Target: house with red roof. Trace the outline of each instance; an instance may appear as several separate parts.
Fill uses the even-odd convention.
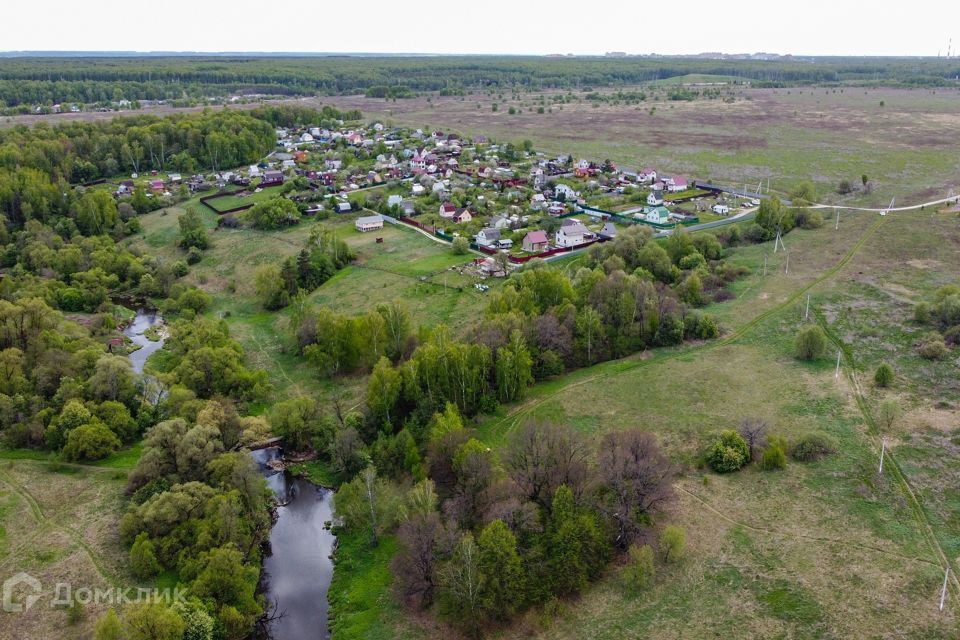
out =
[[[536,231],[532,231],[526,234],[522,241],[522,247],[525,252],[537,253],[545,250],[549,247],[549,243],[546,232],[542,230],[538,230]]]

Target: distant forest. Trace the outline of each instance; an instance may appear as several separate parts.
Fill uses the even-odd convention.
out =
[[[633,85],[690,74],[706,74],[738,77],[755,85],[773,87],[816,84],[844,84],[914,86],[943,86],[957,84],[960,68],[959,59],[883,58],[823,58],[779,61],[717,60],[689,58],[588,58],[480,56],[408,57],[170,57],[92,57],[0,58],[0,106],[11,107],[69,102],[93,103],[126,100],[172,100],[245,94],[302,95],[364,93],[376,97],[402,97],[428,91],[458,92],[476,90],[518,88],[533,90],[556,88],[569,89]]]

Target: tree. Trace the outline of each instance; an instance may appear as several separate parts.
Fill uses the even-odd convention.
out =
[[[663,556],[665,562],[675,562],[681,558],[685,547],[686,539],[685,530],[681,527],[674,525],[669,525],[660,533],[659,544],[660,551]]]
[[[764,419],[748,418],[741,421],[738,430],[739,433],[747,443],[749,450],[749,459],[753,460],[765,443],[769,424]]]
[[[509,402],[520,399],[526,389],[533,381],[532,370],[532,360],[521,331],[513,331],[508,346],[497,349],[496,372],[499,397],[502,402]]]
[[[723,430],[717,442],[710,449],[707,455],[707,461],[713,470],[719,473],[726,473],[738,470],[750,461],[749,448],[743,437],[733,430]]]
[[[409,315],[403,306],[398,302],[394,302],[388,305],[379,305],[376,310],[383,318],[385,322],[387,339],[386,348],[387,356],[396,362],[403,353],[411,331],[411,324]]]
[[[259,202],[247,211],[247,218],[255,228],[262,230],[272,230],[298,223],[300,219],[300,214],[295,202],[283,197],[278,197]]]
[[[257,296],[265,309],[273,311],[286,307],[290,302],[290,295],[284,284],[280,267],[274,264],[266,264],[257,268],[254,278],[254,285]]]
[[[402,599],[413,603],[422,609],[432,605],[437,585],[436,569],[438,553],[437,545],[441,527],[439,516],[432,512],[420,514],[402,523],[397,533],[400,551],[394,558],[391,564],[395,588]]]
[[[91,395],[98,400],[127,401],[135,392],[135,377],[129,359],[120,356],[104,355],[96,361],[95,370],[88,383]]]
[[[603,325],[600,317],[597,311],[591,306],[586,306],[576,315],[576,333],[582,348],[585,352],[586,356],[586,364],[591,364],[595,361],[594,357],[599,348],[602,339]]]
[[[379,425],[391,425],[402,388],[402,380],[400,372],[394,368],[386,357],[381,357],[375,365],[368,381],[367,392],[367,404],[375,421]]]
[[[894,380],[895,374],[893,368],[888,363],[884,362],[879,365],[874,374],[874,382],[876,386],[882,388],[890,386]]]
[[[206,480],[207,465],[224,451],[223,442],[218,428],[211,425],[197,424],[188,430],[175,445],[175,453],[177,472],[181,480]]]
[[[892,399],[887,399],[881,403],[877,411],[876,422],[882,433],[889,433],[901,417],[902,411],[898,402]]]
[[[653,585],[656,574],[654,562],[654,554],[652,548],[646,544],[642,545],[632,544],[629,549],[629,561],[623,573],[624,581],[631,590],[640,591]]]
[[[458,236],[452,241],[451,248],[453,255],[466,255],[469,251],[469,241],[464,236]]]
[[[507,619],[522,606],[524,597],[524,578],[522,562],[517,549],[517,542],[513,533],[502,520],[496,519],[485,527],[478,538],[479,562],[480,571],[486,578],[481,588],[483,607],[492,617],[502,620]]]
[[[77,208],[76,217],[77,225],[83,234],[88,236],[99,235],[111,231],[119,220],[119,216],[116,203],[108,191],[102,190],[95,190],[86,192],[77,202]]]
[[[655,512],[662,508],[673,496],[671,484],[675,469],[662,454],[653,435],[638,429],[609,432],[602,439],[597,461],[601,511],[613,521],[616,534],[616,544],[621,549],[627,549],[642,525]]]
[[[85,424],[71,430],[67,435],[67,441],[61,453],[65,459],[73,461],[82,460],[98,460],[105,457],[118,449],[121,443],[115,434],[101,422],[98,420],[90,424]]]
[[[798,359],[808,361],[815,360],[823,356],[826,350],[826,336],[822,329],[817,325],[806,325],[800,329],[795,340],[795,354]]]
[[[94,626],[94,636],[95,640],[124,640],[125,636],[122,624],[114,609],[111,608],[97,620]]]
[[[181,640],[186,626],[184,622],[176,612],[162,604],[140,604],[126,610],[124,617],[124,624],[126,631],[125,640]]]
[[[544,539],[551,591],[555,595],[561,596],[576,593],[585,587],[589,579],[598,575],[605,562],[605,545],[595,519],[591,514],[582,512],[576,508],[573,494],[568,487],[559,487],[554,496],[546,535]]]
[[[242,553],[231,545],[212,549],[206,556],[201,569],[192,585],[192,592],[200,598],[210,598],[220,606],[231,606],[244,615],[253,618],[260,613],[260,607],[257,603],[255,595],[259,567],[244,564]]]
[[[136,577],[142,580],[146,580],[154,577],[160,572],[161,568],[156,556],[154,544],[145,532],[138,535],[130,551],[130,567]]]
[[[523,496],[544,508],[549,508],[559,486],[568,486],[576,497],[581,495],[588,479],[589,448],[584,438],[570,427],[552,422],[527,422],[512,434],[503,457],[503,464],[509,477]]]
[[[440,573],[440,585],[439,604],[441,614],[472,637],[478,637],[486,616],[484,607],[483,590],[485,579],[480,566],[480,552],[472,534],[466,533],[461,537],[450,560],[445,564]]]
[[[277,403],[270,413],[269,420],[274,435],[281,437],[289,448],[294,451],[303,451],[310,443],[311,439],[318,429],[318,405],[313,399],[305,396],[301,396],[293,399]]]
[[[195,247],[203,251],[209,247],[209,238],[205,227],[201,218],[195,209],[187,209],[185,213],[181,214],[178,219],[179,231],[178,245],[186,250]]]
[[[351,426],[337,431],[330,443],[330,456],[336,470],[340,473],[350,477],[362,470],[369,463],[369,457],[364,447],[364,443],[357,430]]]

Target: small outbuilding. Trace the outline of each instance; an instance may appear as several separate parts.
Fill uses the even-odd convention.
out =
[[[384,225],[383,217],[379,215],[372,216],[365,216],[357,218],[355,222],[355,226],[358,231],[363,232],[378,230],[382,229]]]

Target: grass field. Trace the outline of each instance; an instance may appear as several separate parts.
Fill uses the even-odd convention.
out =
[[[114,587],[133,587],[135,593],[136,582],[126,571],[126,555],[120,542],[117,524],[122,508],[122,492],[126,482],[126,472],[136,458],[116,456],[100,467],[54,463],[11,452],[2,452],[0,459],[0,577],[5,579],[20,572],[27,572],[41,582],[41,598],[26,613],[0,613],[0,639],[42,638],[91,639],[93,622],[108,606],[103,603],[84,606],[84,618],[70,625],[65,609],[52,607],[56,584],[69,583],[73,590],[84,588],[105,590]]]
[[[824,199],[841,200],[832,192],[843,178],[859,185],[861,174],[867,174],[874,186],[873,193],[845,198],[846,202],[885,206],[894,195],[903,204],[927,201],[960,186],[960,160],[952,142],[960,133],[960,102],[955,89],[917,90],[842,88],[757,89],[732,87],[736,100],[655,101],[651,99],[637,105],[582,102],[553,106],[543,115],[536,112],[538,94],[522,94],[517,101],[484,94],[455,97],[420,98],[390,102],[360,97],[341,97],[324,100],[341,107],[360,108],[368,119],[381,118],[386,122],[422,127],[428,125],[469,135],[486,135],[501,140],[532,140],[538,150],[596,159],[610,158],[630,169],[651,165],[667,175],[675,173],[741,186],[769,180],[773,189],[786,190],[805,177],[814,180]],[[510,116],[508,106],[524,111]],[[490,108],[494,101],[500,105],[496,113]]]
[[[288,313],[265,312],[255,300],[254,273],[261,264],[276,263],[300,251],[314,226],[323,225],[332,229],[357,253],[358,259],[310,295],[309,302],[346,314],[363,314],[375,308],[377,304],[401,301],[410,313],[415,326],[446,323],[456,330],[465,328],[470,318],[484,306],[486,295],[472,288],[476,278],[461,275],[455,268],[472,260],[472,256],[454,256],[446,243],[437,242],[411,229],[387,225],[381,232],[361,234],[354,229],[354,216],[338,216],[325,221],[305,219],[300,225],[276,232],[215,229],[217,216],[193,199],[181,205],[196,209],[209,228],[213,247],[206,251],[201,262],[193,266],[186,280],[213,295],[213,312],[225,318],[254,365],[267,371],[276,390],[274,400],[306,394],[329,400],[337,396],[348,407],[359,404],[365,384],[365,377],[347,377],[335,381],[319,380],[311,367],[290,351],[285,329]],[[171,260],[182,259],[184,253],[175,246],[181,208],[172,208],[142,216],[143,234],[133,239],[132,244]]]

